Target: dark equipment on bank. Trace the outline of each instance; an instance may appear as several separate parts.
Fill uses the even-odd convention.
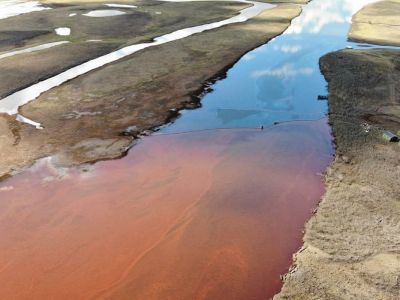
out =
[[[328,100],[328,96],[322,95],[318,95],[318,100]]]
[[[388,132],[387,130],[383,132],[383,138],[388,141],[391,142],[399,142],[399,137],[393,133],[389,131]]]

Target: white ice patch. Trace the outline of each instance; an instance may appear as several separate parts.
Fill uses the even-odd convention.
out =
[[[168,34],[163,35],[154,39],[155,41],[127,46],[118,50],[96,58],[67,70],[57,75],[42,81],[29,87],[23,89],[11,95],[0,100],[0,113],[6,113],[12,115],[17,114],[19,107],[27,103],[36,99],[39,95],[72,79],[108,64],[114,62],[146,48],[152,47],[170,42],[188,37],[198,33],[214,29],[230,24],[245,22],[249,19],[254,17],[265,10],[270,9],[276,6],[271,4],[249,1],[239,1],[252,4],[252,6],[241,10],[239,14],[235,16],[222,21],[196,26],[178,30]]]
[[[52,8],[45,7],[41,5],[38,1],[26,1],[28,2],[21,0],[6,0],[4,1],[0,1],[0,19],[3,19],[19,15],[36,11],[39,11],[51,9]]]
[[[74,13],[70,13],[69,16],[70,17],[76,16],[78,14]]]
[[[71,33],[71,29],[67,27],[59,27],[61,28],[56,28],[55,31],[57,35],[62,36],[69,36]]]
[[[46,49],[63,44],[68,43],[70,43],[67,41],[62,41],[58,42],[48,43],[32,47],[14,51],[9,52],[2,54],[0,54],[0,60],[5,58],[10,57],[15,55],[27,53],[34,52]]]
[[[16,119],[19,122],[31,125],[35,127],[37,129],[43,129],[43,128],[40,123],[33,121],[19,114],[17,114]]]
[[[105,4],[105,6],[117,8],[136,8],[138,7],[134,5],[120,4]]]
[[[127,13],[122,11],[116,10],[93,10],[95,11],[91,11],[85,14],[83,14],[84,16],[93,17],[108,17],[122,15]]]

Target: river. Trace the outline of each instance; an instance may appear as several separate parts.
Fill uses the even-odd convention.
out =
[[[351,15],[366,2],[313,0],[284,34],[245,55],[218,81],[209,85],[201,100],[202,108],[184,111],[181,116],[155,133],[140,140],[124,158],[66,169],[54,167],[51,157],[39,161],[30,169],[0,183],[0,293],[4,299],[87,299],[91,298],[134,299],[267,299],[279,292],[281,285],[280,276],[287,272],[292,262],[292,256],[302,245],[303,228],[324,193],[323,173],[332,159],[333,149],[331,133],[327,120],[327,102],[318,100],[318,95],[327,95],[326,83],[319,71],[318,60],[325,53],[349,46],[358,47],[346,39]]]

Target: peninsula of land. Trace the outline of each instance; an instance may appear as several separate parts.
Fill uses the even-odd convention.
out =
[[[20,115],[43,125],[40,131],[33,126],[16,121],[15,115],[0,114],[0,163],[0,177],[12,175],[43,157],[52,156],[61,165],[71,165],[118,157],[124,154],[135,139],[176,117],[180,109],[198,107],[200,93],[205,82],[222,74],[245,53],[282,33],[289,25],[292,19],[300,14],[302,8],[298,3],[307,1],[295,1],[296,3],[280,3],[243,23],[232,24],[204,32],[179,40],[140,51],[132,55],[81,76],[40,95],[37,99],[19,108]],[[40,51],[15,55],[1,59],[0,74],[0,93],[3,97],[93,58],[128,45],[139,43],[176,30],[226,19],[252,4],[233,1],[189,2],[128,1],[136,9],[118,8],[126,14],[105,18],[91,18],[84,15],[104,7],[105,3],[98,1],[89,2],[45,1],[51,9],[25,14],[0,20],[0,50],[4,53],[41,44],[66,40],[68,43]],[[61,37],[55,33],[54,28],[70,28],[71,35]]]

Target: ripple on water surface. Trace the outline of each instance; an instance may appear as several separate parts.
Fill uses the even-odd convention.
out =
[[[100,296],[123,300],[126,294],[132,299],[192,299],[208,297],[215,299],[267,299],[280,289],[279,275],[285,273],[290,264],[292,254],[301,242],[303,225],[311,214],[311,208],[317,204],[324,190],[322,178],[319,174],[329,163],[332,150],[326,120],[308,123],[283,124],[268,130],[219,130],[184,134],[147,137],[132,149],[127,157],[120,160],[99,162],[85,172],[55,168],[48,159],[26,172],[0,184],[0,240],[1,265],[7,265],[0,274],[0,294],[6,298],[38,298],[42,295],[56,299],[84,299]],[[29,283],[31,290],[23,288]]]

